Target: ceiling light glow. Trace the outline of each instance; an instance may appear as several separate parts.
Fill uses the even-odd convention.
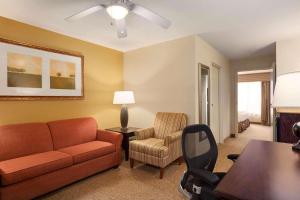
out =
[[[119,20],[125,18],[128,14],[128,9],[125,7],[121,5],[112,5],[108,7],[107,6],[106,10],[109,15],[114,19]]]

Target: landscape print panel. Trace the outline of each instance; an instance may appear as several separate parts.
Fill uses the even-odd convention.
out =
[[[22,54],[10,52],[8,52],[7,55],[7,87],[11,87],[32,88],[42,88],[42,59],[41,57]]]
[[[53,89],[62,89],[75,90],[75,71],[76,67],[75,63],[63,61],[55,60],[51,59],[50,62],[50,88]]]

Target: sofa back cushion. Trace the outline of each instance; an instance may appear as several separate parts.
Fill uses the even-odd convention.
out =
[[[51,135],[48,127],[46,123],[27,123],[29,124],[24,124],[10,125],[0,126],[0,161],[7,160],[19,157],[26,156],[31,154],[40,153],[53,150],[53,145]]]
[[[97,130],[97,123],[95,119],[93,118],[79,118],[77,119],[72,119],[56,121],[48,122],[48,125],[52,136],[54,147],[54,149],[58,149],[67,147],[84,143],[94,141],[96,140]]]
[[[155,138],[163,139],[168,135],[170,134],[184,129],[187,124],[187,118],[186,114],[182,113],[176,113],[162,112],[158,112],[155,119],[154,126]]]

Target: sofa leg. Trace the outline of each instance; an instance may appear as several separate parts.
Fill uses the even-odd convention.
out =
[[[162,179],[164,174],[164,168],[160,168],[160,179]]]
[[[130,158],[130,167],[133,168],[134,166],[134,159]]]
[[[119,165],[117,165],[112,168],[114,169],[118,169],[119,167]]]

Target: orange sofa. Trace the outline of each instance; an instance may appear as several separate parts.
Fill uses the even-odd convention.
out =
[[[119,165],[121,161],[121,149],[122,135],[118,133],[107,131],[97,129],[97,123],[95,119],[91,118],[82,118],[41,123],[34,123],[0,126],[0,178],[1,182],[0,193],[0,200],[8,200],[31,199],[59,188],[71,183],[99,172]]]

